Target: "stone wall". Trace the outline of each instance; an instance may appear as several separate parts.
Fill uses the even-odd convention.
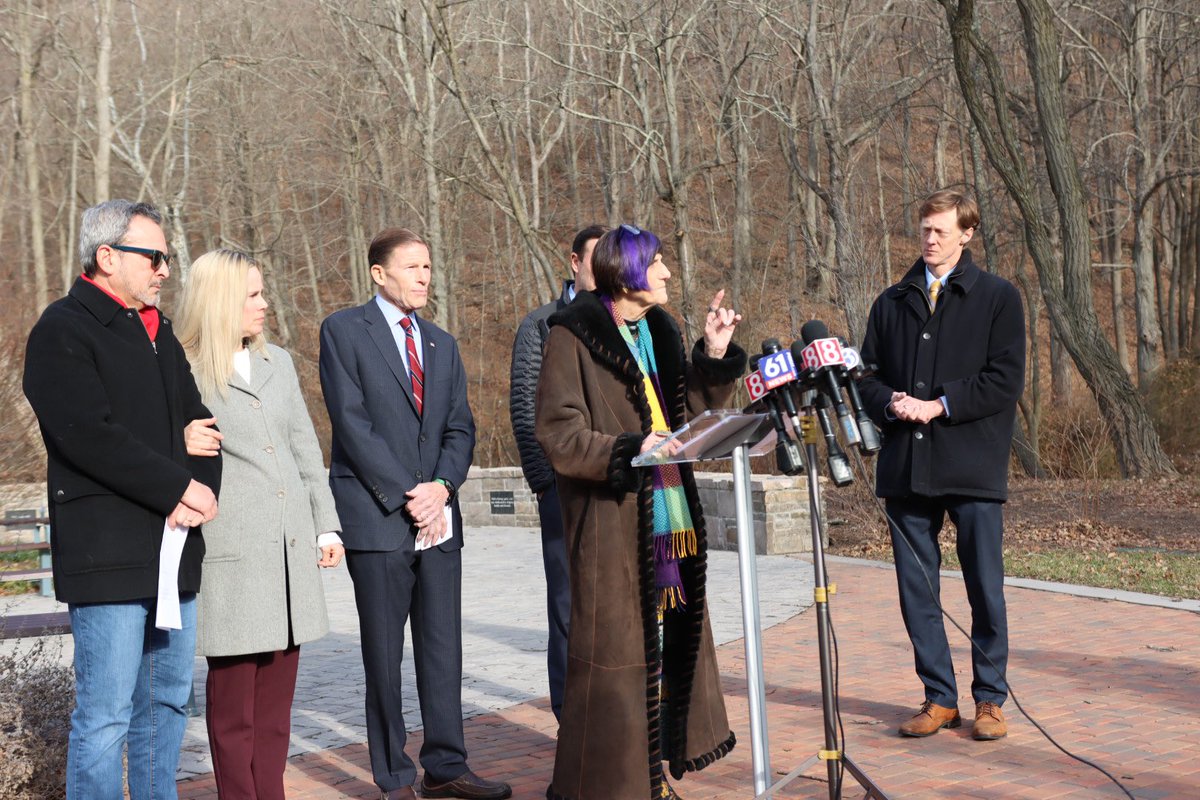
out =
[[[478,468],[473,466],[469,472],[467,481],[458,493],[465,527],[487,526],[540,527],[536,498],[529,489],[519,467]]]
[[[763,554],[810,552],[812,544],[806,478],[752,474],[751,486],[756,552]],[[460,491],[460,501],[466,526],[494,526],[539,527],[537,504],[518,467],[472,468],[467,482]],[[731,474],[698,472],[696,476],[701,502],[704,507],[710,548],[718,550],[737,550],[736,518]]]
[[[795,477],[751,474],[751,494],[754,535],[757,553],[771,555],[812,551],[807,481],[804,476]],[[723,473],[696,473],[701,504],[704,508],[710,550],[737,550],[736,516],[732,475]]]
[[[751,484],[754,528],[757,551],[761,554],[780,554],[812,551],[806,478],[752,474]],[[536,499],[529,490],[519,467],[480,468],[472,467],[466,484],[460,489],[460,502],[466,526],[496,526],[537,528],[539,524]],[[737,535],[731,474],[698,472],[696,476],[701,502],[704,508],[710,548],[717,550],[737,550]],[[39,509],[45,505],[45,484],[9,485],[6,493],[0,490],[0,506]],[[0,526],[0,543],[34,540],[31,530],[6,531]]]

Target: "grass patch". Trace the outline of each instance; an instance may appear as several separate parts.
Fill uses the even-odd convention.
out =
[[[1005,547],[1005,576],[1016,577],[1146,593],[1173,598],[1200,599],[1200,554],[1172,551],[1150,550],[1133,550],[1085,551],[1057,549],[1040,551],[1015,551]],[[961,570],[952,544],[943,547],[943,569]]]
[[[20,551],[0,554],[0,571],[19,571],[36,569],[40,567],[38,551]],[[25,594],[40,590],[40,581],[0,581],[0,596]]]

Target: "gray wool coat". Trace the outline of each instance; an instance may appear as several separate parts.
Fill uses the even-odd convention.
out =
[[[209,656],[226,656],[283,650],[288,646],[289,622],[296,645],[317,639],[329,630],[316,546],[317,534],[340,529],[322,455],[289,353],[269,344],[267,354],[251,352],[251,385],[234,372],[225,397],[204,397],[224,437],[221,445],[224,474],[218,517],[203,527],[206,550],[198,607],[197,654]]]

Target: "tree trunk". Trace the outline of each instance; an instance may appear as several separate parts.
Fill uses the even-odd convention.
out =
[[[753,205],[750,172],[749,119],[736,115],[731,125],[736,157],[734,186],[735,194],[735,214],[732,235],[732,308],[743,309],[743,281],[752,271],[752,223]],[[741,107],[741,103],[734,103],[735,109]]]
[[[1156,302],[1156,286],[1153,255],[1153,222],[1154,206],[1148,196],[1157,171],[1149,149],[1153,146],[1146,119],[1150,112],[1149,92],[1150,72],[1146,48],[1150,10],[1139,0],[1135,0],[1131,38],[1134,90],[1131,117],[1136,145],[1131,149],[1134,176],[1133,199],[1134,234],[1132,256],[1134,283],[1135,324],[1137,329],[1137,361],[1139,385],[1144,385],[1161,364],[1162,326],[1158,315],[1161,305]]]
[[[32,2],[27,1],[23,13],[18,14],[18,78],[20,149],[25,179],[29,229],[28,238],[33,254],[34,304],[36,313],[40,315],[48,303],[48,271],[45,247],[45,227],[43,217],[37,130],[33,92],[33,85],[37,70],[37,62],[32,25],[36,17]]]
[[[1051,371],[1051,393],[1056,406],[1064,407],[1070,405],[1074,399],[1072,378],[1071,355],[1065,350],[1059,337],[1052,326],[1048,333]]]
[[[1143,385],[1161,365],[1162,330],[1159,318],[1159,305],[1156,299],[1156,286],[1153,249],[1153,225],[1154,203],[1137,203],[1134,209],[1134,233],[1132,257],[1134,284],[1135,325],[1137,333],[1137,368],[1139,385]]]
[[[110,80],[112,44],[111,27],[113,14],[114,0],[94,0],[97,28],[97,61],[95,79],[96,146],[93,165],[94,185],[94,204],[110,199],[111,154],[114,137],[114,128],[112,116],[112,93]]]

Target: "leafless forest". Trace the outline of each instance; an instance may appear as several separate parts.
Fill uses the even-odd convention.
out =
[[[1021,287],[1029,314],[1030,366],[1016,451],[1026,473],[1059,476],[1097,470],[1132,478],[1171,475],[1200,440],[1177,419],[1195,415],[1195,351],[1200,344],[1200,21],[1194,0],[426,0],[6,0],[0,11],[0,277],[10,308],[0,323],[0,441],[7,478],[39,477],[41,445],[18,385],[26,333],[42,307],[65,290],[79,270],[74,250],[80,211],[114,195],[149,200],[164,210],[177,265],[171,284],[185,283],[191,258],[219,244],[245,249],[264,261],[273,340],[294,350],[306,377],[311,411],[325,427],[315,366],[317,326],[326,314],[370,296],[365,243],[384,225],[403,224],[421,231],[432,244],[435,292],[432,315],[462,342],[480,434],[477,464],[516,463],[507,414],[508,350],[519,318],[557,292],[572,232],[586,223],[633,221],[662,235],[674,273],[673,308],[691,334],[713,291],[724,285],[747,320],[738,338],[752,350],[767,335],[790,341],[811,316],[857,342],[872,299],[915,258],[915,203],[937,187],[968,187],[981,200],[984,222],[974,255]]]

